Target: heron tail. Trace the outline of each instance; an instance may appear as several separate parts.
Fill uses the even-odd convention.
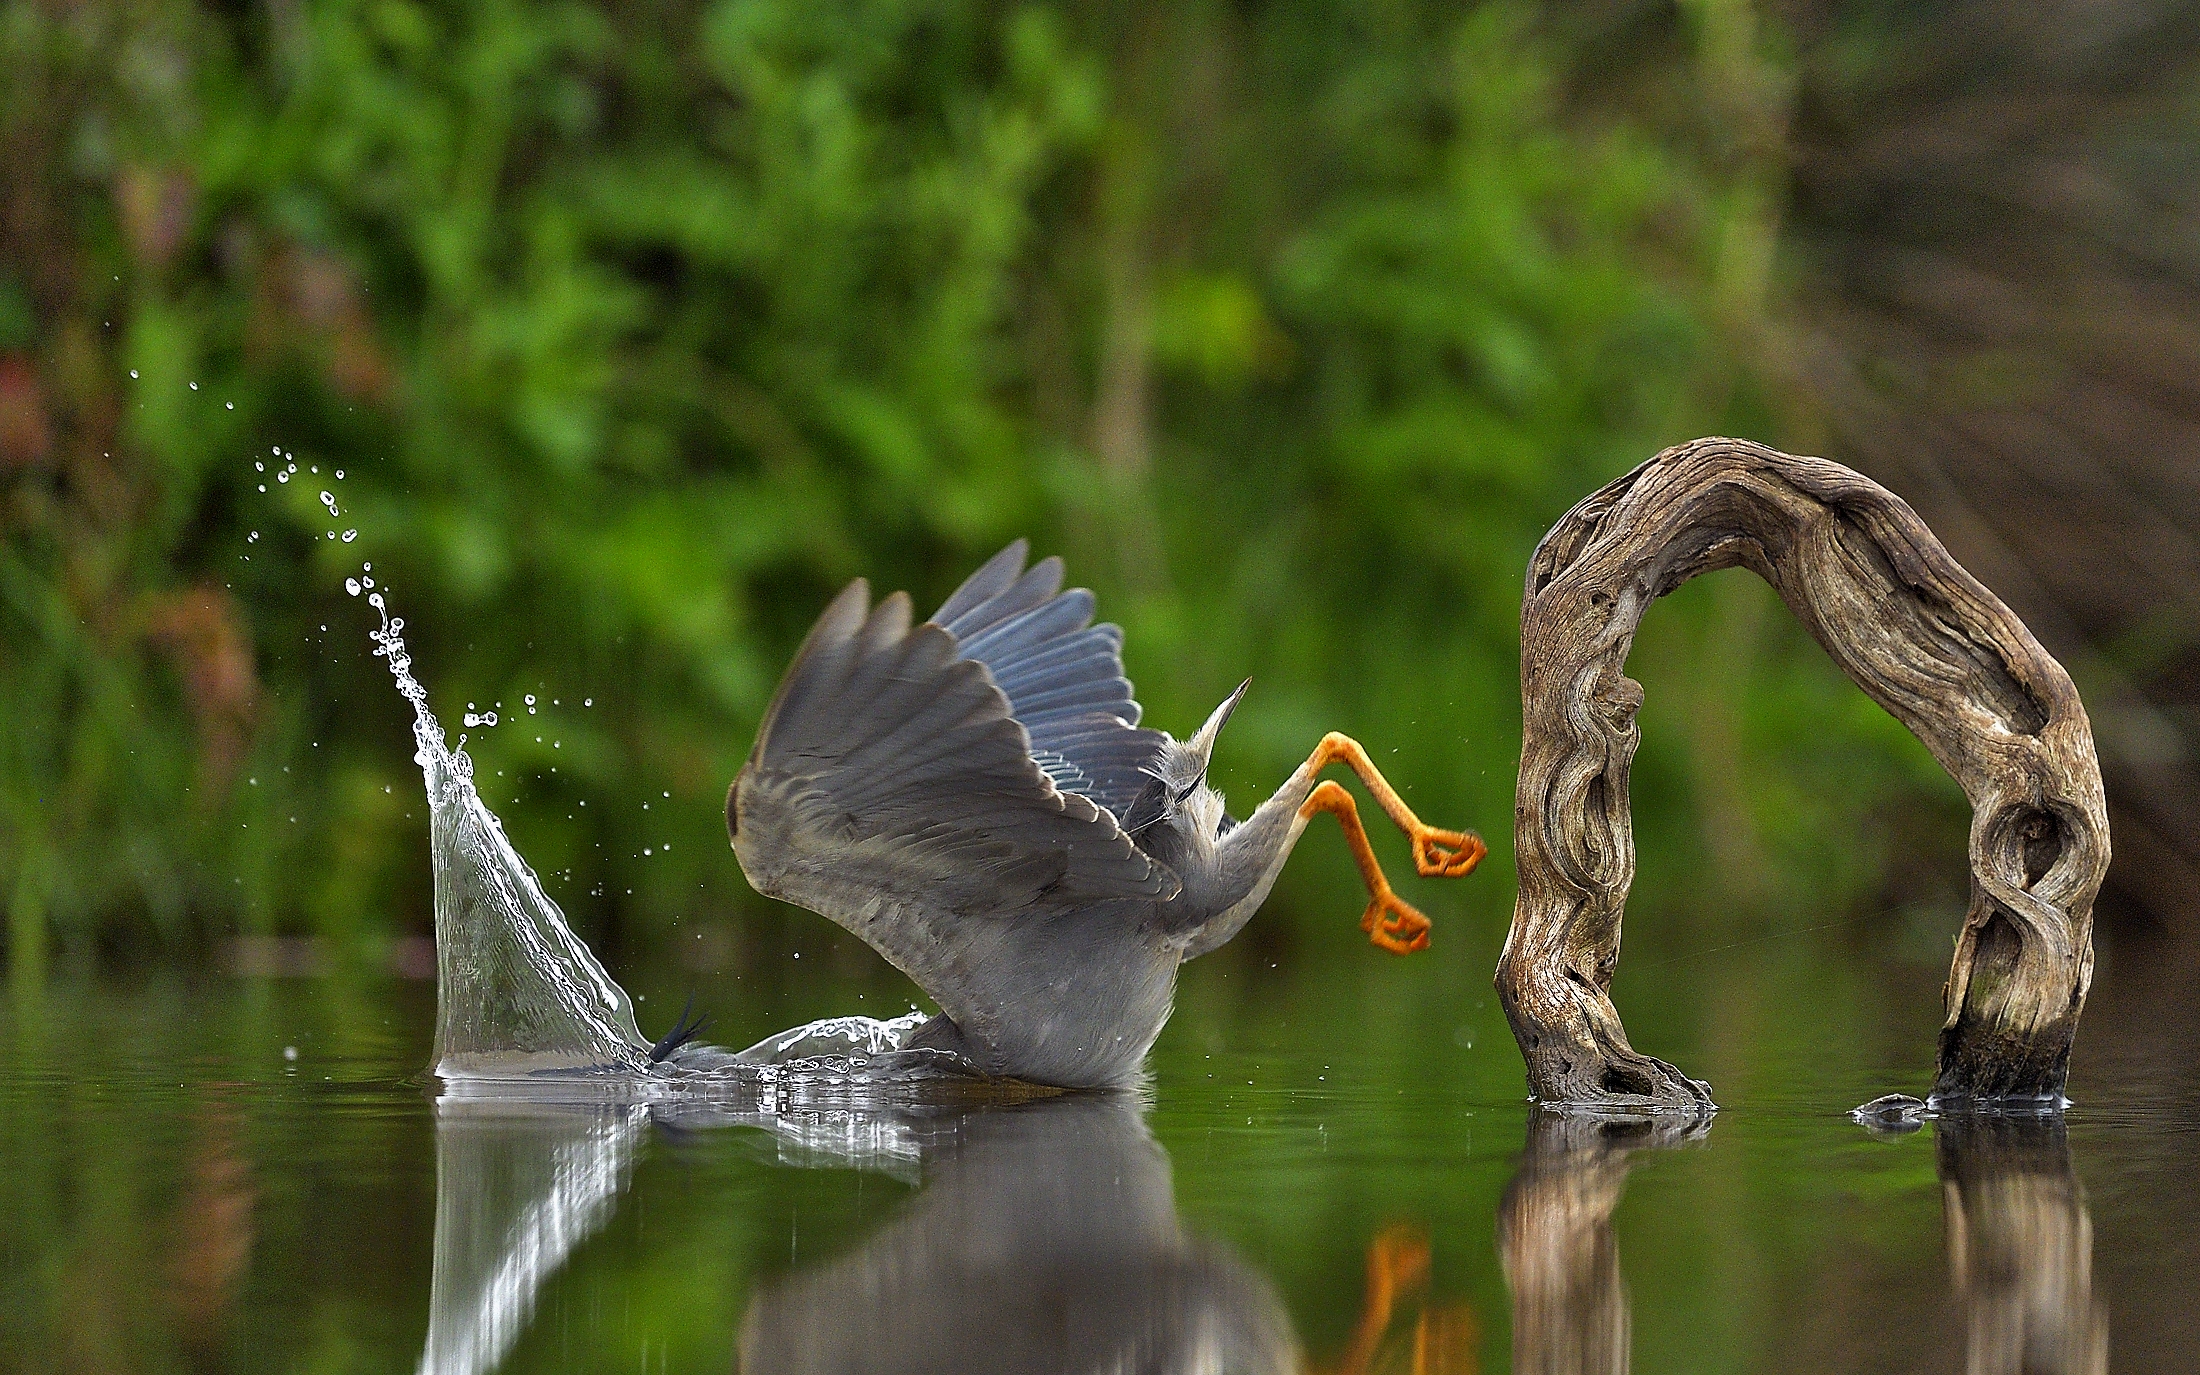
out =
[[[673,1029],[651,1047],[648,1061],[653,1064],[661,1063],[683,1046],[692,1041],[706,1029],[711,1020],[707,1015],[690,1020],[694,999],[690,993]]]

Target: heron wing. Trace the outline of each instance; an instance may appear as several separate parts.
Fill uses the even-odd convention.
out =
[[[1120,819],[1138,795],[1162,746],[1162,733],[1136,728],[1141,712],[1121,662],[1122,631],[1114,624],[1091,625],[1095,598],[1087,588],[1062,592],[1063,565],[1053,556],[1025,570],[1028,544],[1019,538],[976,571],[930,619],[953,635],[960,656],[985,664],[1030,738],[1032,756],[1059,789],[1086,797]]]
[[[936,996],[941,973],[977,958],[976,944],[1001,940],[997,918],[1039,911],[1056,899],[1167,898],[1178,890],[1176,875],[1133,845],[1110,814],[1085,795],[1059,789],[1033,758],[1029,738],[980,661],[959,655],[953,635],[935,623],[912,625],[908,598],[899,592],[870,609],[867,585],[859,579],[826,608],[782,682],[729,800],[729,821],[741,867],[758,890],[817,911],[856,933]]]

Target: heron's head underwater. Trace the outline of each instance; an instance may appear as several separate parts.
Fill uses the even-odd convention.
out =
[[[1155,762],[1143,770],[1149,780],[1123,819],[1124,830],[1152,853],[1153,828],[1165,828],[1177,848],[1209,853],[1217,840],[1237,823],[1225,813],[1223,796],[1205,781],[1216,738],[1251,684],[1248,678],[1210,714],[1205,723],[1186,741],[1166,735]]]

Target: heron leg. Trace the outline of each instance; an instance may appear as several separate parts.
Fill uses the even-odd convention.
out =
[[[1385,813],[1410,838],[1416,871],[1423,876],[1461,877],[1471,872],[1488,852],[1485,844],[1476,834],[1431,827],[1421,822],[1379,772],[1359,742],[1339,732],[1330,732],[1324,737],[1309,760],[1309,774],[1336,762],[1346,763],[1367,787]]]
[[[1383,873],[1369,843],[1352,797],[1335,781],[1324,781],[1314,788],[1300,808],[1300,817],[1310,819],[1319,811],[1336,814],[1371,897],[1360,927],[1369,934],[1372,943],[1395,954],[1407,954],[1427,947],[1430,922],[1423,914],[1395,894]]]

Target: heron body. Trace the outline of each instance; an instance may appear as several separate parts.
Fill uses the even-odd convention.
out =
[[[1350,739],[1333,733],[1245,822],[1234,822],[1205,778],[1212,745],[1246,687],[1242,684],[1188,740],[1138,726],[1140,711],[1121,666],[1119,628],[1093,622],[1092,593],[1061,589],[1063,565],[1052,557],[1026,569],[1027,546],[1019,539],[973,574],[930,619],[914,624],[906,593],[872,604],[860,579],[829,604],[785,675],[728,798],[728,826],[741,867],[757,890],[822,914],[866,941],[934,998],[941,1010],[909,1043],[953,1051],[990,1074],[1073,1088],[1130,1080],[1168,1018],[1179,964],[1224,944],[1257,910],[1314,813],[1331,810],[1344,824],[1372,897],[1362,923],[1377,944],[1401,952],[1425,945],[1428,921],[1392,893],[1368,847],[1349,794],[1315,776],[1333,760],[1350,764],[1412,841],[1420,873],[1464,875],[1484,854],[1476,837],[1422,826]]]

